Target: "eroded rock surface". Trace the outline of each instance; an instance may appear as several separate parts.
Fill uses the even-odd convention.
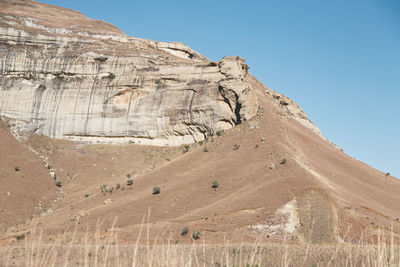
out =
[[[126,36],[112,25],[99,21],[88,19],[78,12],[31,1],[1,1],[0,6],[0,116],[7,119],[9,126],[15,131],[40,134],[55,138],[65,138],[75,140],[113,143],[120,142],[131,142],[156,145],[177,145],[203,140],[207,134],[228,129],[254,116],[257,111],[256,96],[248,80],[247,66],[241,57],[227,57],[218,62],[213,62],[180,43],[157,42]],[[58,21],[50,17],[57,13]]]

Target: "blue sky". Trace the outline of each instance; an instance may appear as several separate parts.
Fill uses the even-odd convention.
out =
[[[292,98],[303,108],[310,118],[322,131],[324,135],[350,155],[384,172],[389,172],[396,177],[400,177],[400,0],[337,0],[333,1],[313,0],[283,0],[246,1],[228,0],[175,1],[155,0],[151,1],[93,0],[45,0],[44,2],[70,8],[81,12],[91,18],[103,20],[114,24],[127,34],[132,36],[162,41],[180,41],[213,60],[218,60],[224,56],[237,55],[245,58],[252,74],[269,87]]]

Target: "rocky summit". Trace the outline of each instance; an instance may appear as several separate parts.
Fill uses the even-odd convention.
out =
[[[28,1],[1,1],[0,9],[0,116],[8,119],[8,125],[15,131],[40,134],[55,138],[63,138],[83,141],[112,143],[125,142],[156,145],[179,145],[204,140],[205,136],[230,128],[253,117],[258,109],[255,93],[249,82],[248,67],[240,57],[224,57],[220,62],[213,62],[180,43],[157,42],[127,36],[107,23],[90,20],[77,12]],[[57,20],[51,19],[57,10]]]

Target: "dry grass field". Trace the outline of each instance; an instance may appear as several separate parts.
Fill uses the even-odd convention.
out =
[[[284,240],[280,242],[272,243],[262,239],[257,239],[253,243],[245,242],[232,244],[227,241],[223,244],[219,245],[207,243],[207,237],[203,236],[189,244],[181,244],[170,238],[165,242],[149,236],[149,229],[142,228],[139,234],[144,236],[147,241],[142,244],[118,245],[118,236],[114,231],[105,239],[100,237],[99,230],[94,235],[95,243],[89,242],[90,237],[88,233],[81,241],[73,232],[49,243],[44,241],[40,232],[34,230],[34,236],[21,241],[20,245],[5,247],[0,247],[0,266],[104,266],[283,266],[374,266],[379,267],[400,266],[400,246],[394,242],[393,235],[388,236],[378,235],[377,243],[361,242],[354,244],[347,243],[325,244],[297,243]]]

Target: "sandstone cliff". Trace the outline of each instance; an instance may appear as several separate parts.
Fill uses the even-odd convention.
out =
[[[115,143],[124,142],[158,145],[178,145],[203,140],[206,135],[230,128],[254,116],[258,108],[255,94],[249,82],[248,68],[243,59],[236,57],[227,57],[218,62],[213,62],[180,43],[157,42],[127,36],[110,24],[86,18],[78,12],[31,1],[0,1],[0,116],[6,119],[12,130],[74,140]]]

